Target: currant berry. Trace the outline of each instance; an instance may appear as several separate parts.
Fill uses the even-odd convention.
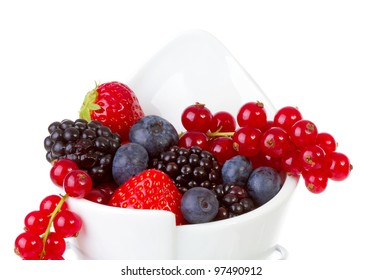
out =
[[[324,169],[315,169],[311,170],[302,172],[305,184],[305,185],[310,192],[317,194],[322,192],[326,189],[328,182],[328,175],[326,170]]]
[[[315,124],[312,122],[308,120],[303,119],[298,121],[291,127],[289,135],[293,143],[299,148],[314,145],[316,142],[318,132]]]
[[[51,232],[47,235],[44,251],[45,249],[45,255],[48,256],[55,256],[55,257],[63,255],[66,249],[66,243],[63,237],[57,233],[55,232]]]
[[[221,137],[217,137],[212,140],[209,146],[209,151],[213,154],[220,165],[223,165],[225,161],[231,158],[236,155],[237,155],[237,151],[234,149],[233,144],[234,143],[232,138],[231,137],[219,136]]]
[[[85,199],[97,203],[107,205],[110,197],[104,192],[101,189],[97,188],[92,188],[90,192],[85,196]]]
[[[60,202],[62,198],[61,196],[57,195],[49,195],[42,200],[40,204],[40,211],[46,211],[49,216],[55,209]],[[68,208],[68,206],[66,202],[64,201],[62,204],[60,209],[63,210],[67,210]]]
[[[260,142],[260,148],[263,153],[271,157],[275,158],[279,158],[286,154],[290,150],[293,148],[292,142],[290,140],[289,136],[285,130],[279,127],[272,127],[263,133]]]
[[[302,167],[306,170],[311,170],[316,169],[327,168],[327,160],[325,155],[325,151],[318,145],[314,145],[312,146],[302,148],[300,152],[301,160]]]
[[[266,126],[267,122],[267,117],[265,109],[263,103],[259,102],[249,102],[245,104],[240,108],[238,113],[237,116],[237,121],[238,125],[242,127],[247,126],[251,126],[257,128],[261,130]]]
[[[213,116],[210,110],[203,104],[197,102],[196,104],[188,106],[182,113],[181,117],[181,121],[184,127],[187,131],[191,131],[193,130],[195,131],[206,132],[209,130],[211,121]]]
[[[69,196],[78,198],[82,198],[86,196],[90,191],[92,188],[92,180],[91,178],[86,171],[82,170],[73,170],[68,173],[64,179],[63,183],[63,187],[65,191]]]
[[[236,130],[236,121],[234,117],[229,113],[225,111],[221,111],[214,114],[212,120],[211,119],[210,131],[213,132],[232,132]]]
[[[40,258],[40,254],[43,248],[43,244],[42,240],[38,234],[33,233],[29,231],[26,231],[17,236],[15,240],[15,253],[24,259],[38,259]]]
[[[352,166],[349,159],[345,154],[337,152],[333,152],[330,156],[329,167],[329,178],[332,180],[337,181],[341,181],[347,178],[352,170]]]
[[[240,155],[248,157],[252,157],[256,155],[260,150],[260,141],[262,133],[260,129],[250,126],[246,126],[240,128],[236,130],[233,136],[233,147],[237,152]]]
[[[301,158],[300,151],[295,149],[292,149],[283,155],[281,159],[281,164],[282,170],[284,170],[288,175],[297,176],[301,175],[302,169]]]
[[[286,131],[289,132],[290,128],[298,121],[302,119],[302,115],[299,110],[295,107],[290,106],[286,106],[277,111],[274,117],[274,125],[282,128]]]
[[[49,215],[48,211],[43,211],[37,210],[31,212],[27,214],[24,220],[25,228],[26,230],[34,233],[40,235],[44,233],[49,223]]]
[[[63,185],[63,181],[65,177],[70,171],[79,169],[78,165],[73,161],[68,159],[63,158],[56,161],[53,165],[50,171],[50,177],[53,183],[58,186],[62,187]]]
[[[77,236],[82,226],[82,221],[80,217],[75,213],[71,211],[67,210],[60,210],[62,211],[58,212],[53,221],[53,225],[56,233],[60,234],[63,238],[72,237]]]
[[[193,146],[197,146],[203,149],[203,150],[207,150],[209,145],[208,137],[205,133],[198,131],[187,131],[180,137],[178,142],[178,146],[181,147],[189,149]]]
[[[336,150],[337,146],[337,144],[334,138],[331,134],[323,132],[317,134],[316,143],[316,145],[320,146],[324,150],[326,154],[330,154]]]

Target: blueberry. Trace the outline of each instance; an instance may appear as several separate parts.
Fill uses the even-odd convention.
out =
[[[210,190],[206,188],[202,187],[193,187],[185,192],[182,198],[181,203],[181,211],[184,217],[188,222],[193,224],[200,223],[210,222],[214,219],[218,212],[219,207],[219,203],[214,193]]]
[[[280,174],[273,168],[264,166],[265,167],[259,167],[253,170],[248,180],[248,184],[247,185],[249,194],[257,205],[260,206],[264,204],[273,198],[279,191],[281,189],[282,181]]]
[[[223,183],[228,184],[234,184],[240,186],[244,186],[248,183],[247,182],[249,176],[252,171],[252,165],[250,161],[245,157],[240,155],[237,155],[228,160],[223,164],[222,171],[222,177]]]
[[[147,152],[145,148],[138,144],[134,143],[129,143],[123,145],[119,147],[114,156],[112,167],[112,173],[114,180],[118,185],[122,185],[125,181],[138,174],[145,170],[148,166],[149,157]]]
[[[148,153],[151,158],[157,157],[160,153],[168,149],[172,146],[177,144],[179,139],[178,133],[175,128],[170,122],[163,118],[155,115],[150,115],[143,117],[132,126],[129,133],[129,138],[131,142],[136,143],[142,145],[146,149]]]

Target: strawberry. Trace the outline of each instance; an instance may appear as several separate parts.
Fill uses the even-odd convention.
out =
[[[80,110],[80,118],[84,119],[88,121],[92,120],[96,120],[100,122],[111,129],[113,133],[118,133],[120,136],[122,141],[127,141],[131,126],[144,115],[143,111],[135,94],[126,84],[114,81],[98,85],[92,90],[87,93]]]
[[[109,201],[109,205],[124,208],[146,209],[159,210],[165,210],[173,212],[176,218],[176,224],[179,225],[183,224],[183,217],[180,209],[180,205],[182,196],[181,194],[170,177],[162,171],[154,169],[148,169],[129,179],[116,190]]]

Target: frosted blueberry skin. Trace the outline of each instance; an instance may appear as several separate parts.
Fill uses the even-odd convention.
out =
[[[150,158],[156,157],[162,152],[177,144],[179,139],[178,133],[175,128],[170,122],[163,118],[155,115],[150,115],[143,117],[132,126],[130,130],[129,135],[130,142],[136,143],[142,145],[146,149],[148,153]]]
[[[133,176],[137,175],[142,172],[148,167],[149,157],[148,153],[144,147],[138,144],[134,143],[129,143],[123,145],[119,147],[115,154],[112,165],[112,173],[115,183],[121,185]]]
[[[270,167],[264,166],[265,167],[260,167],[253,170],[249,177],[247,186],[249,194],[257,205],[260,206],[264,204],[270,200],[278,193],[281,188],[282,184],[282,179],[279,173],[274,169]]]
[[[181,203],[181,209],[183,216],[188,222],[193,224],[210,222],[214,219],[218,212],[219,207],[219,203],[217,198],[215,194],[210,190],[206,188],[202,187],[194,187],[185,192],[182,198]]]
[[[228,160],[223,164],[222,171],[222,177],[223,183],[228,184],[232,184],[240,186],[245,186],[250,175],[253,169],[252,168],[252,164],[246,157],[239,155],[237,155]]]

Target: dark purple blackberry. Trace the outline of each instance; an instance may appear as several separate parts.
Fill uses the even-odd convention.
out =
[[[174,180],[175,184],[182,194],[186,192],[189,189],[197,186],[212,189],[217,184],[221,183],[221,168],[216,159],[211,153],[196,146],[189,148],[189,149],[176,146],[172,146],[169,150],[161,153],[158,158],[151,159],[151,165],[153,168],[161,170],[170,176]]]
[[[48,130],[50,134],[44,139],[44,145],[46,152],[46,158],[48,162],[52,162],[57,159],[66,158],[70,159],[76,162],[81,169],[86,170],[95,182],[100,182],[110,177],[113,158],[115,153],[122,143],[120,137],[117,133],[112,133],[110,129],[99,122],[93,120],[89,122],[83,119],[78,119],[74,121],[66,119],[60,122],[57,121],[50,124]]]
[[[256,208],[255,204],[247,192],[246,188],[232,184],[217,184],[213,189],[216,195],[219,202],[219,208],[218,213],[215,218],[215,220],[220,220],[237,216],[241,215],[255,209]]]

